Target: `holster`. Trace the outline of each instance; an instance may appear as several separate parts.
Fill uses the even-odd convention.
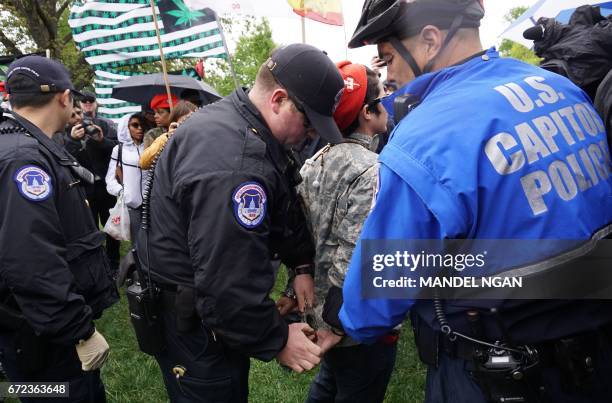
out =
[[[588,390],[592,384],[592,374],[594,370],[594,360],[597,356],[597,351],[600,345],[601,345],[598,332],[593,332],[578,337],[561,339],[554,343],[554,360],[561,370],[561,374],[564,386],[572,392]]]
[[[440,332],[438,332],[426,325],[419,315],[413,314],[411,316],[411,320],[413,327],[414,336],[419,358],[422,362],[435,368],[437,368],[439,363],[439,353],[440,339],[439,341]]]
[[[188,333],[200,326],[200,321],[195,308],[195,290],[192,288],[181,286],[177,286],[176,297],[174,304],[174,308],[176,312],[176,324],[178,332],[183,333]]]

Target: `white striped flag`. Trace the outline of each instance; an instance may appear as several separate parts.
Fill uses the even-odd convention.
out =
[[[149,0],[76,0],[71,9],[69,21],[75,43],[84,54],[86,61],[100,71],[127,65],[147,63],[160,60],[159,48]],[[182,0],[156,0],[156,6],[163,50],[165,58],[170,59],[193,57],[197,58],[208,57],[225,57],[225,50],[215,13],[209,8],[198,10],[188,8]]]
[[[114,86],[126,79],[137,74],[112,70],[108,71],[95,70],[95,75],[94,84],[96,96],[96,101],[98,104],[97,115],[106,118],[117,121],[127,114],[133,114],[141,111],[141,106],[137,104],[132,103],[112,98],[111,96]]]

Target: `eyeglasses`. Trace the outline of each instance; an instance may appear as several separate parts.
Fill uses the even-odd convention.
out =
[[[293,97],[289,95],[289,98],[295,106],[296,110],[302,114],[304,119],[303,125],[305,129],[311,129],[312,125],[308,117],[302,104]]]
[[[133,122],[135,123],[130,123],[130,125],[129,126],[136,129],[141,129],[142,127],[139,123]]]

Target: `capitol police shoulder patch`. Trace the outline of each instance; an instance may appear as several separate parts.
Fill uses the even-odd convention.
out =
[[[52,181],[50,176],[42,168],[32,165],[26,165],[17,170],[14,176],[14,180],[17,185],[18,189],[22,196],[28,200],[39,202],[48,199],[52,194]]]
[[[260,225],[264,220],[266,213],[266,207],[267,199],[266,194],[262,186],[256,182],[246,182],[239,185],[233,193],[232,199],[234,210],[234,214],[239,224],[248,229],[254,228]]]

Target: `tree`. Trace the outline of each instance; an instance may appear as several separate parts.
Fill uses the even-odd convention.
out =
[[[539,65],[541,60],[534,52],[523,45],[508,39],[503,39],[500,45],[499,50],[502,56],[515,58],[534,65]],[[504,17],[507,22],[511,23],[520,17],[529,7],[514,7]]]
[[[66,37],[62,38],[58,37],[58,30],[60,19],[72,1],[68,0],[3,0],[0,6],[1,21],[0,32],[0,41],[7,51],[13,54],[20,55],[22,52],[19,45],[23,45],[29,38],[37,50],[50,49],[52,57],[59,58],[62,48],[70,38]]]
[[[232,60],[236,76],[240,85],[251,87],[254,83],[258,69],[267,59],[273,49],[277,47],[272,38],[272,32],[267,19],[256,20],[253,16],[239,21],[235,19],[221,19],[227,35],[233,38],[237,36],[236,47]],[[206,81],[215,88],[222,95],[228,95],[235,87],[229,64],[225,59],[217,59],[213,62],[213,70],[207,74]]]
[[[76,47],[67,21],[69,14],[69,6],[73,0],[2,0],[0,6],[0,53],[19,56],[25,53],[39,52],[49,50],[52,58],[60,59],[71,73],[73,82],[77,87],[90,86],[93,76],[93,70],[85,61],[82,54]]]

